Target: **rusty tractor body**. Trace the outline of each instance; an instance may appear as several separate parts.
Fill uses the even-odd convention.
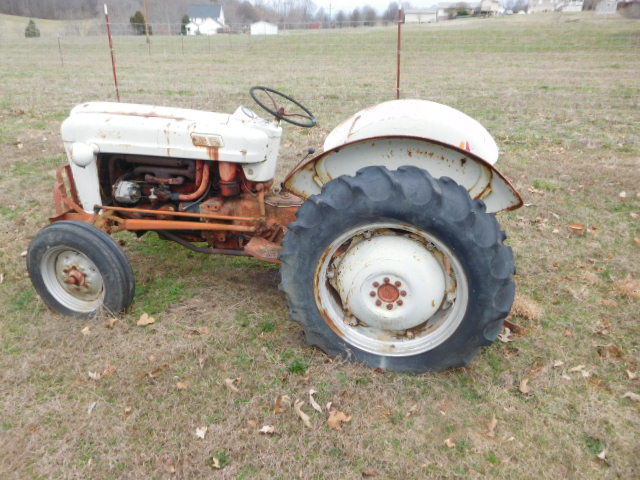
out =
[[[513,257],[492,214],[521,206],[521,197],[495,166],[499,151],[491,135],[475,120],[447,106],[419,100],[400,100],[383,103],[355,114],[329,133],[322,153],[299,164],[278,187],[274,181],[282,131],[281,120],[303,127],[313,127],[317,122],[308,109],[290,97],[267,87],[252,87],[251,97],[274,118],[265,120],[244,106],[229,114],[143,105],[95,102],[76,106],[62,126],[62,137],[69,162],[58,170],[54,196],[57,216],[33,240],[26,260],[35,288],[48,306],[63,314],[82,317],[126,309],[133,299],[134,275],[126,256],[109,234],[125,230],[141,234],[151,231],[197,252],[251,256],[282,265],[282,288],[287,296],[293,319],[301,324],[309,341],[332,355],[344,355],[367,364],[402,371],[436,370],[468,363],[481,346],[493,342],[513,302]]]

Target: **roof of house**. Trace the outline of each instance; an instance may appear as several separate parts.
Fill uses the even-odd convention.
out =
[[[190,5],[188,8],[188,14],[189,18],[209,18],[216,19],[220,17],[221,15],[222,6],[218,5]]]
[[[429,14],[438,12],[436,7],[431,7],[427,9],[407,9],[404,14],[419,14],[417,15],[424,14]]]

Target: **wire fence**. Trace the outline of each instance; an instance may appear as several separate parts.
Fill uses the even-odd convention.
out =
[[[449,104],[473,116],[508,142],[524,142],[557,145],[563,148],[601,148],[623,152],[638,148],[640,127],[640,55],[640,24],[616,18],[588,16],[547,15],[506,22],[499,19],[465,21],[426,25],[406,25],[403,33],[401,92],[402,98],[423,98]],[[154,32],[148,44],[144,36],[124,35],[125,29],[113,39],[123,101],[230,111],[247,102],[246,89],[255,84],[270,85],[307,100],[326,125],[333,125],[348,114],[380,101],[396,98],[397,28],[392,26],[325,29],[285,30],[276,35],[222,34],[210,36],[178,36],[180,24],[152,24]],[[74,104],[91,99],[114,99],[108,44],[102,25],[96,24],[94,31],[85,24],[68,34],[25,39],[0,37],[0,71],[5,72],[2,96],[21,95],[28,89],[31,102],[62,112]]]

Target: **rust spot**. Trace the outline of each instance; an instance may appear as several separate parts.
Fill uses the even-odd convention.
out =
[[[388,283],[386,283],[378,289],[378,294],[379,298],[388,303],[393,302],[397,300],[400,294],[396,286],[392,285]]]
[[[217,147],[210,147],[208,146],[204,148],[206,148],[209,158],[214,161],[218,161],[219,159],[219,148]]]

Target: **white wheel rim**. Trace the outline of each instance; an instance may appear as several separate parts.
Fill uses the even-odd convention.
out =
[[[324,252],[315,274],[315,297],[320,311],[330,328],[350,345],[371,353],[386,356],[407,356],[429,351],[446,341],[459,327],[468,306],[468,283],[461,263],[457,257],[442,241],[430,234],[414,227],[392,223],[375,223],[351,229],[334,240]]]
[[[70,310],[78,312],[91,312],[96,310],[102,303],[104,296],[103,278],[93,261],[80,252],[65,246],[51,248],[43,255],[40,266],[43,281],[51,296],[59,303]]]

